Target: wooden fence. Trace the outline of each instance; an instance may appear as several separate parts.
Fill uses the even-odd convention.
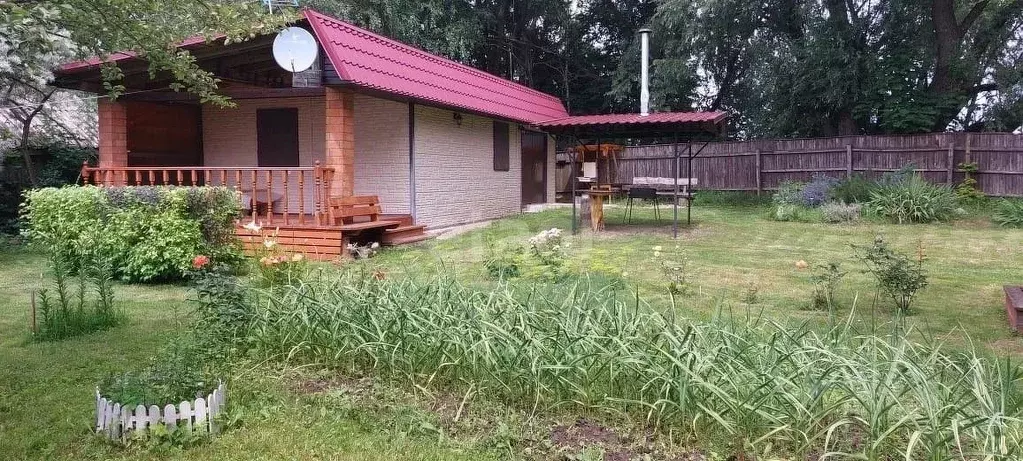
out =
[[[139,405],[135,407],[125,406],[102,397],[98,388],[96,392],[96,432],[112,440],[126,440],[134,433],[144,434],[148,428],[162,423],[170,432],[180,427],[190,432],[194,431],[212,434],[217,432],[215,418],[221,413],[226,402],[226,387],[221,382],[216,389],[205,398],[200,397],[192,401],[183,401],[179,405],[167,404],[162,408],[156,405],[149,406]]]
[[[989,196],[1023,196],[1023,136],[1003,133],[938,133],[934,134],[895,136],[868,136],[710,143],[693,161],[693,177],[698,178],[701,190],[770,191],[783,181],[805,181],[817,174],[839,177],[861,174],[875,176],[911,165],[925,178],[937,183],[956,184],[964,178],[958,167],[960,163],[977,163],[977,185]],[[672,145],[627,147],[624,153],[616,159],[599,165],[600,181],[619,184],[631,184],[634,177],[672,177],[675,167]],[[569,162],[560,161],[556,177],[559,191],[569,190]],[[688,168],[684,145],[679,147],[683,157],[679,164],[679,177],[685,177]],[[693,144],[694,153],[703,144]]]

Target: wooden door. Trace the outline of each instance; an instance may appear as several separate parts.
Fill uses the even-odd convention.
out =
[[[257,149],[258,167],[294,167],[299,166],[299,145],[298,108],[257,109]]]
[[[547,202],[547,162],[548,156],[546,134],[522,130],[521,136],[522,176],[522,206]]]

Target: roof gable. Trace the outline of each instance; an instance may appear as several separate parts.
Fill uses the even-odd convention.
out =
[[[536,123],[568,116],[561,99],[516,83],[418,49],[311,10],[305,10],[304,13],[326,54],[342,79],[356,86],[403,96],[429,103],[453,107],[496,117],[528,123]]]

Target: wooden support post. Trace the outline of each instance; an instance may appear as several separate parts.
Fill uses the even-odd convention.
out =
[[[763,190],[762,177],[762,169],[761,150],[757,149],[755,152],[755,173],[756,189],[757,195],[761,195]]]
[[[846,160],[847,166],[846,177],[851,178],[853,174],[853,148],[851,144],[846,144]]]
[[[950,186],[954,184],[954,174],[955,170],[954,157],[954,137],[953,142],[949,145],[947,155],[947,162],[946,183]]]

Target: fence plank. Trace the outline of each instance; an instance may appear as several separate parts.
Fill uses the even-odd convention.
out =
[[[149,423],[149,419],[147,413],[147,409],[144,405],[140,404],[135,407],[135,430],[140,431],[147,431]]]
[[[911,163],[926,180],[942,183],[954,183],[958,178],[957,163],[968,159],[977,163],[979,171],[976,175],[981,190],[992,196],[1023,196],[1023,136],[1005,133],[936,133],[904,136],[859,136],[807,139],[786,139],[712,143],[692,162],[693,176],[697,178],[702,189],[759,191],[775,189],[779,183],[792,180],[807,181],[816,173],[839,177],[863,173],[873,177],[884,172],[896,171]],[[675,167],[671,145],[628,146],[619,157],[615,168],[599,163],[598,176],[616,184],[631,184],[634,177],[671,177]],[[557,183],[562,194],[571,188],[570,162],[558,162],[556,177],[566,179]],[[681,167],[688,170],[688,159],[683,159]]]
[[[169,431],[173,431],[176,429],[178,421],[178,415],[176,410],[176,406],[172,404],[168,404],[164,407],[163,416],[163,420],[165,425]]]
[[[179,418],[185,422],[185,427],[188,432],[191,432],[193,428],[192,417],[193,415],[191,403],[187,401],[182,401],[179,406]]]

